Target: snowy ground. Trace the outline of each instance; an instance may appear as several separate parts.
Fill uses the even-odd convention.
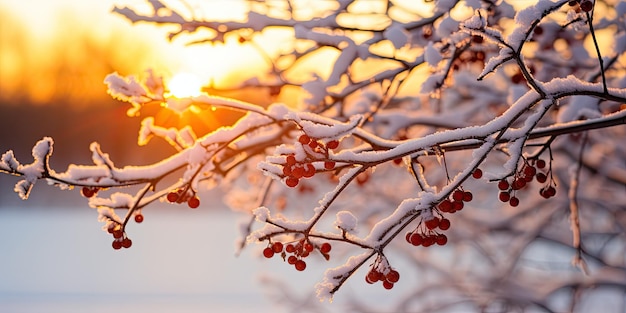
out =
[[[130,249],[115,252],[110,246],[111,238],[100,230],[95,211],[84,208],[61,209],[57,208],[18,208],[0,208],[0,246],[2,250],[0,261],[0,312],[250,312],[279,312],[266,295],[259,282],[259,274],[280,262],[259,261],[250,249],[240,257],[234,257],[233,243],[236,233],[232,215],[204,211],[176,210],[177,216],[167,211],[144,212],[147,221],[140,225],[133,225],[129,231],[134,243]]]

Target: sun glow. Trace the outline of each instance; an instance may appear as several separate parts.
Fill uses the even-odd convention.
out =
[[[199,96],[201,93],[202,84],[199,77],[194,74],[182,72],[174,75],[171,79],[168,84],[169,94],[175,97],[180,98]]]

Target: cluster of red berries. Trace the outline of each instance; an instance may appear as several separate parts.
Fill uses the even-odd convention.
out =
[[[132,245],[132,240],[127,237],[124,232],[120,224],[115,223],[111,223],[108,228],[107,230],[114,238],[112,245],[113,249],[118,250],[122,248],[130,248]]]
[[[499,196],[499,200],[503,202],[508,202],[512,207],[516,207],[519,205],[520,201],[516,195],[517,191],[526,187],[534,178],[540,183],[545,183],[548,179],[548,175],[542,171],[546,166],[546,162],[541,159],[533,159],[529,161],[525,160],[521,170],[517,171],[510,182],[506,179],[503,179],[498,182]],[[540,189],[540,195],[547,199],[554,196],[556,194],[555,183],[550,174],[550,179],[549,183]],[[552,173],[550,168],[548,174]]]
[[[399,282],[400,274],[395,269],[391,268],[386,260],[379,256],[371,267],[370,271],[368,273],[365,277],[366,282],[369,284],[373,284],[377,282],[382,282],[383,287],[388,290],[393,288],[395,283]]]
[[[591,0],[572,0],[568,2],[569,6],[575,6],[578,4],[580,5],[580,9],[585,12],[590,12],[593,8],[593,1]]]
[[[81,193],[84,197],[89,198],[94,197],[92,196],[96,195],[99,190],[99,188],[97,187],[88,187],[86,186],[81,189]]]
[[[327,242],[320,244],[322,245],[317,246],[303,238],[294,243],[289,243],[285,245],[280,242],[274,242],[269,244],[263,251],[264,257],[271,258],[276,254],[280,254],[282,258],[295,267],[296,270],[303,271],[306,269],[306,263],[303,259],[307,257],[316,249],[324,256],[327,261],[330,257],[329,253],[333,247]],[[286,254],[292,254],[288,256],[288,258]]]
[[[549,174],[549,182],[540,189],[539,194],[546,199],[550,198],[556,195],[556,187],[555,189],[556,184],[552,176],[552,171],[551,166],[547,173],[540,172],[536,174],[536,180],[540,183],[547,183]],[[544,169],[546,165],[546,162],[540,159],[538,160],[533,160],[536,167],[540,169]]]
[[[442,212],[447,213],[454,213],[463,209],[465,202],[469,202],[473,200],[473,194],[469,191],[464,190],[460,187],[453,192],[452,192],[451,196],[443,200],[437,205],[437,209]]]
[[[316,172],[316,168],[308,158],[303,161],[298,161],[294,154],[286,155],[285,163],[283,166],[283,175],[286,177],[285,182],[286,185],[293,188],[297,186],[300,179],[313,177]],[[336,140],[332,140],[326,143],[325,144],[317,140],[313,139],[306,134],[302,134],[298,139],[309,155],[318,154],[328,159],[328,151],[337,148],[340,143]],[[335,162],[327,159],[324,163],[324,168],[327,170],[331,170],[335,168]]]
[[[437,228],[443,231],[448,230],[451,225],[450,220],[443,218],[433,217],[421,223],[412,231],[407,233],[405,237],[407,242],[415,246],[421,246],[428,247],[436,244],[442,246],[447,244],[448,240],[447,236],[436,231]]]
[[[181,203],[186,202],[189,207],[193,209],[198,208],[200,204],[200,200],[190,189],[186,188],[179,188],[179,189],[169,192],[166,197],[170,203]]]
[[[461,185],[459,188],[453,191],[449,197],[443,200],[434,207],[432,212],[436,212],[442,217],[432,216],[422,220],[414,230],[407,233],[405,237],[407,242],[415,246],[420,246],[428,247],[436,244],[442,246],[447,244],[448,240],[446,235],[435,231],[438,229],[442,231],[448,230],[451,225],[450,220],[444,217],[441,213],[455,213],[463,209],[466,202],[471,202],[473,199],[472,191],[464,190]],[[482,177],[482,170],[476,169],[472,174],[473,178],[478,179]]]

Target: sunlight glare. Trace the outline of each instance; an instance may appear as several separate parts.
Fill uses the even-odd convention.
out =
[[[198,76],[190,73],[183,72],[177,74],[173,76],[168,85],[169,93],[171,95],[178,98],[192,97],[199,96],[201,93],[202,84]]]

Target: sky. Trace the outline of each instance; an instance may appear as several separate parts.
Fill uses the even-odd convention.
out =
[[[0,105],[5,104],[19,96],[35,103],[52,103],[51,99],[75,99],[107,97],[102,81],[106,74],[116,70],[123,75],[142,75],[146,69],[151,68],[168,80],[180,73],[190,73],[197,76],[200,81],[224,88],[232,87],[236,83],[264,72],[269,66],[255,46],[250,44],[240,45],[235,38],[227,38],[226,43],[194,45],[189,47],[190,37],[184,35],[170,42],[166,39],[168,33],[176,28],[141,23],[133,25],[122,16],[110,13],[115,6],[128,6],[146,13],[149,7],[144,0],[103,0],[95,1],[61,0],[52,1],[40,0],[0,0],[0,13],[6,15],[0,22]],[[189,6],[195,9],[194,17],[211,19],[240,18],[245,7],[235,0],[215,0],[209,1],[187,0]],[[279,33],[265,34],[261,39],[254,38],[261,45],[271,37],[279,37]],[[263,45],[263,49],[271,53],[280,46],[272,39],[273,45]],[[189,12],[180,1],[163,1],[181,8],[181,12]],[[520,0],[515,2],[521,6],[531,1]],[[70,101],[73,105],[80,106],[82,101]],[[288,100],[294,97],[290,96],[279,100]]]
[[[187,45],[190,40],[184,36],[171,42],[167,41],[167,34],[176,28],[162,26],[158,27],[143,23],[133,25],[122,16],[110,12],[114,6],[127,6],[145,11],[147,2],[139,0],[123,0],[86,1],[66,0],[56,1],[34,0],[16,1],[0,0],[0,9],[7,17],[0,22],[0,88],[5,96],[0,98],[4,103],[18,92],[27,90],[27,98],[36,103],[44,103],[64,89],[82,90],[75,98],[107,96],[102,81],[106,74],[116,70],[123,75],[143,75],[144,71],[151,68],[168,80],[179,73],[190,73],[196,75],[203,82],[212,82],[217,86],[223,86],[229,82],[251,74],[250,70],[262,66],[263,61],[251,46],[242,46],[232,39],[223,44]],[[201,11],[203,15],[212,16],[224,14],[223,1],[211,1],[209,6]],[[80,83],[83,88],[74,88]]]

